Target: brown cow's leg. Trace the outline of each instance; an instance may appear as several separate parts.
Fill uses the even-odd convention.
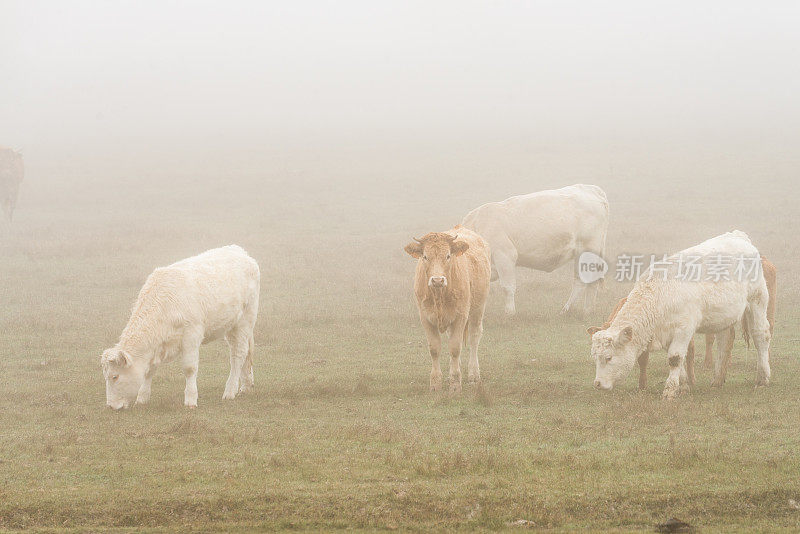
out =
[[[689,385],[693,387],[695,384],[695,368],[694,364],[695,356],[695,349],[694,340],[692,339],[688,346],[686,360],[686,368],[688,380]]]
[[[442,374],[439,360],[441,349],[441,339],[440,334],[437,328],[424,318],[421,321],[426,334],[432,365],[432,369],[430,375],[430,391],[433,392],[440,390],[442,381]]]
[[[483,330],[482,319],[483,309],[470,316],[469,323],[467,329],[467,335],[469,339],[469,348],[470,354],[468,366],[468,379],[470,383],[480,383],[481,381],[478,357],[478,348],[482,335]]]
[[[715,341],[715,334],[711,333],[705,335],[705,350],[704,369],[709,370],[713,369],[714,367],[713,345]]]
[[[723,362],[724,370],[724,376],[729,368],[732,360],[732,351],[734,343],[735,335],[735,330],[733,326],[729,329],[729,334],[727,342],[724,348],[724,364]]]
[[[640,372],[639,377],[639,390],[645,390],[647,385],[647,376],[646,372],[649,359],[649,352],[645,350],[638,358],[639,368]]]
[[[462,389],[461,378],[460,357],[463,341],[463,334],[466,323],[466,319],[462,320],[458,320],[456,324],[451,328],[454,335],[449,335],[450,365],[450,370],[449,374],[450,382],[450,392],[456,394],[461,393]]]
[[[733,344],[733,336],[731,332],[732,328],[728,330],[724,330],[717,333],[717,356],[715,361],[714,378],[712,382],[712,387],[721,387],[725,382],[727,369],[726,362],[729,358],[730,350]]]

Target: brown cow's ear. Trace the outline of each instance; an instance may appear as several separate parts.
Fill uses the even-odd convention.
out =
[[[423,252],[423,245],[417,242],[413,242],[408,244],[404,249],[408,254],[415,258],[420,258]]]
[[[590,327],[587,329],[587,333],[591,336],[592,336],[596,333],[602,330],[602,328],[601,327],[593,326],[594,327]]]
[[[618,340],[618,344],[622,345],[626,344],[632,340],[633,331],[631,326],[627,326],[619,333]]]
[[[456,256],[460,256],[469,248],[469,244],[464,241],[455,241],[450,245],[451,253]]]

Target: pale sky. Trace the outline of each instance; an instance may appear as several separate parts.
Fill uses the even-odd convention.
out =
[[[800,2],[674,1],[385,2],[381,1],[294,2],[0,1],[0,145],[119,142],[144,136],[165,140],[177,138],[225,138],[363,135],[388,135],[445,139],[450,135],[493,136],[576,136],[609,139],[654,135],[721,136],[727,135],[800,136]]]

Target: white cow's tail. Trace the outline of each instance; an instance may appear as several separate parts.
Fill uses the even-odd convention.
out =
[[[749,306],[748,307],[742,317],[741,322],[743,337],[749,350],[750,346],[750,342],[752,335],[752,330],[751,332],[752,324],[749,320],[748,316],[751,312]]]
[[[602,200],[605,210],[606,219],[605,223],[606,223],[601,240],[601,246],[600,257],[607,262],[610,260],[606,257],[607,249],[607,244],[608,230],[610,223],[610,206],[606,195],[604,191],[598,187],[599,191],[601,194]],[[601,290],[605,291],[605,277],[600,279],[599,286]]]

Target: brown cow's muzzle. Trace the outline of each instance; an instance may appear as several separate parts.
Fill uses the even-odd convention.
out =
[[[428,285],[432,287],[442,288],[447,286],[447,280],[445,276],[431,276]]]

